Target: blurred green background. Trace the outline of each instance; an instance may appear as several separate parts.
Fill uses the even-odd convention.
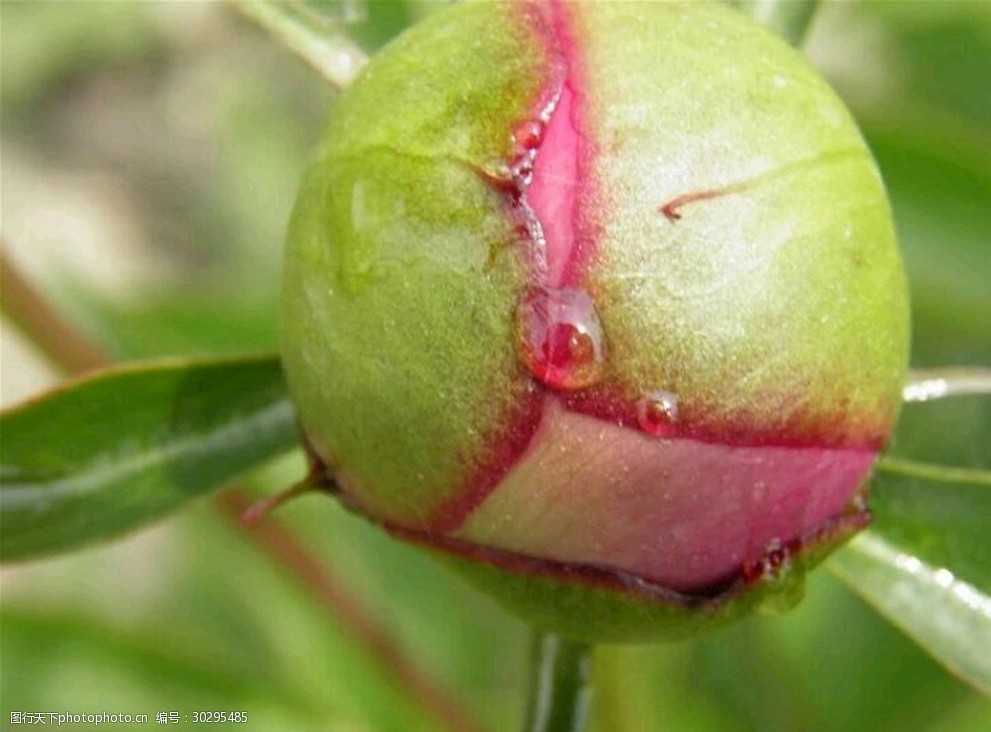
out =
[[[2,12],[2,214],[5,252],[87,333],[119,358],[274,349],[280,242],[300,172],[333,98],[310,71],[220,3],[4,2]],[[310,597],[205,501],[156,527],[70,556],[5,568],[0,576],[0,725],[7,726],[10,711],[139,713],[247,710],[251,730],[431,730],[434,724],[409,697]],[[914,316],[913,365],[991,364],[991,2],[833,3],[822,7],[806,50],[853,108],[880,163],[891,194],[912,285]],[[810,577],[806,601],[789,614],[760,616],[691,642],[649,647],[603,647],[598,654],[594,729],[604,732],[677,731],[983,731],[991,729],[991,704],[954,679],[822,570]],[[519,725],[524,699],[527,628],[429,560],[320,497],[304,497],[278,513],[341,576],[418,662],[469,706],[488,730],[513,730]],[[367,6],[325,4],[370,51],[437,4],[374,1]],[[2,398],[7,405],[52,382],[57,376],[8,324],[3,323]],[[259,494],[283,487],[303,473],[302,456],[292,454],[250,479]]]

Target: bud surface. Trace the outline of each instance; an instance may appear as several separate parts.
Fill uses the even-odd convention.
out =
[[[893,429],[906,368],[908,329],[906,288],[883,185],[863,140],[839,99],[794,50],[738,13],[713,3],[466,3],[437,13],[393,42],[338,100],[293,212],[285,260],[282,326],[285,370],[315,468],[334,482],[346,504],[408,541],[430,548],[537,625],[589,640],[670,639],[737,615],[767,600],[788,604],[800,593],[802,571],[866,523],[865,488],[874,459]]]

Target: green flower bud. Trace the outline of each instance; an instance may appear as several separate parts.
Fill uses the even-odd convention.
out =
[[[802,572],[867,522],[864,485],[896,418],[907,361],[907,291],[883,186],[866,146],[842,103],[792,48],[729,8],[701,3],[552,2],[467,4],[445,9],[394,41],[337,101],[324,141],[305,177],[290,226],[284,276],[283,351],[289,384],[316,468],[337,484],[344,502],[404,540],[429,548],[526,618],[544,628],[592,641],[680,637],[769,601],[786,605],[800,595]]]

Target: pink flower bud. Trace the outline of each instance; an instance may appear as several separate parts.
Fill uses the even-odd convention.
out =
[[[731,9],[700,3],[566,2],[466,4],[442,10],[395,41],[337,101],[324,142],[306,175],[290,226],[284,278],[283,351],[289,383],[316,467],[337,484],[344,502],[401,538],[433,550],[528,619],[552,630],[593,640],[675,637],[734,616],[766,600],[792,602],[800,592],[802,571],[866,523],[865,488],[874,459],[893,429],[907,360],[907,295],[885,194],[872,158],[843,104],[794,50]]]

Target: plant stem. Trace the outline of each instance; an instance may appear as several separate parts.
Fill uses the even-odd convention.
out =
[[[312,68],[338,92],[347,87],[366,63],[368,58],[364,51],[341,30],[337,27],[337,23],[300,1],[256,0],[228,0],[240,13],[270,33],[275,39]]]
[[[70,323],[62,318],[48,301],[37,294],[4,253],[0,250],[0,292],[2,296],[2,310],[34,344],[52,364],[73,374],[77,374],[109,365],[109,359]]]
[[[368,609],[350,595],[346,588],[321,561],[303,547],[291,532],[269,516],[257,521],[246,535],[295,576],[328,611],[330,616],[370,655],[396,684],[418,702],[424,710],[436,720],[437,729],[452,732],[475,732],[479,728],[454,696],[437,684],[408,656]],[[109,366],[113,362],[107,354],[81,334],[37,291],[0,250],[0,273],[2,277],[2,298],[0,308],[52,362],[66,372],[74,375],[90,369]],[[252,503],[243,488],[231,487],[219,495],[214,504],[225,518],[240,528],[242,516]]]
[[[818,0],[736,0],[736,6],[759,23],[779,34],[791,45],[799,47],[806,35],[818,4]]]
[[[531,651],[531,663],[530,696],[524,732],[582,732],[586,726],[592,692],[591,681],[592,663],[591,646],[562,638],[553,634],[535,631]]]
[[[911,370],[903,390],[903,398],[905,402],[922,402],[945,397],[991,394],[991,369],[982,367],[947,367],[943,368]]]
[[[882,456],[877,463],[877,469],[882,472],[891,473],[911,478],[919,478],[925,480],[944,481],[981,486],[991,488],[991,470],[976,468],[959,468],[904,459],[887,456]]]

